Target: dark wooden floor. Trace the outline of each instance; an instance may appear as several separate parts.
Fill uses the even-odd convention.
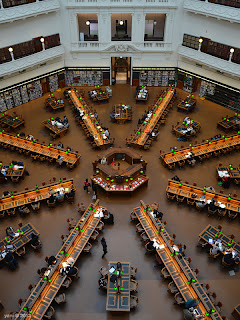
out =
[[[139,151],[148,163],[147,174],[150,178],[148,186],[138,190],[131,196],[115,196],[107,197],[103,192],[99,193],[100,204],[108,208],[115,215],[115,225],[106,226],[102,233],[105,237],[108,244],[108,253],[102,261],[102,248],[100,242],[94,243],[91,255],[80,256],[77,266],[80,270],[80,279],[74,282],[66,292],[66,305],[56,307],[56,320],[76,320],[123,319],[154,320],[158,319],[171,320],[183,320],[182,309],[174,304],[174,298],[167,291],[167,283],[161,278],[159,269],[154,268],[154,257],[145,254],[145,250],[135,230],[135,226],[130,223],[129,214],[134,207],[138,206],[141,199],[146,203],[159,202],[167,224],[168,232],[177,234],[177,241],[187,245],[186,255],[192,257],[192,266],[200,270],[199,279],[210,284],[212,292],[217,292],[217,300],[223,302],[223,314],[229,317],[234,307],[240,303],[240,284],[239,271],[233,278],[222,268],[220,260],[210,263],[207,253],[196,248],[198,235],[208,224],[217,225],[221,223],[225,234],[235,234],[239,242],[239,221],[230,221],[226,218],[220,221],[214,217],[207,217],[207,213],[201,213],[186,205],[179,205],[167,201],[165,191],[168,179],[176,174],[184,181],[195,182],[200,186],[212,186],[218,191],[222,189],[217,185],[216,167],[219,163],[239,165],[239,154],[235,153],[217,159],[213,158],[192,168],[188,167],[172,172],[162,166],[159,159],[159,149],[168,151],[171,146],[187,145],[192,142],[208,138],[220,132],[215,125],[224,115],[234,115],[232,111],[207,101],[201,101],[197,97],[197,106],[191,117],[201,123],[201,132],[189,142],[177,142],[176,136],[171,133],[172,125],[182,121],[185,115],[174,108],[168,116],[166,125],[161,127],[158,138],[149,151]],[[6,226],[16,227],[19,222],[31,222],[39,231],[43,246],[41,252],[37,253],[28,248],[27,253],[23,259],[18,259],[19,267],[16,272],[11,272],[5,267],[0,270],[0,298],[6,309],[0,314],[3,318],[8,311],[18,310],[17,302],[19,298],[26,298],[29,294],[27,286],[38,282],[37,269],[45,266],[45,256],[55,254],[61,246],[60,236],[67,233],[67,218],[78,218],[77,203],[82,201],[87,206],[91,201],[91,196],[83,191],[83,181],[92,174],[92,162],[100,152],[92,149],[83,132],[76,124],[68,104],[64,110],[55,113],[62,118],[65,113],[70,121],[70,130],[61,140],[65,147],[70,146],[82,155],[79,165],[72,171],[43,163],[35,162],[15,152],[0,150],[0,159],[4,164],[14,160],[24,161],[30,175],[14,186],[12,182],[0,186],[0,194],[5,190],[21,190],[39,185],[45,180],[46,184],[52,177],[61,178],[73,178],[77,189],[75,203],[71,205],[64,202],[51,211],[43,205],[39,213],[31,213],[28,218],[22,219],[18,216],[0,221],[0,237],[4,238]],[[128,261],[138,268],[137,279],[139,286],[138,290],[139,304],[135,312],[124,315],[105,313],[106,295],[98,289],[99,269],[102,265],[107,266],[108,260],[119,261]],[[135,88],[128,85],[115,85],[113,89],[113,96],[108,103],[95,106],[102,124],[110,129],[111,137],[115,137],[115,146],[125,146],[125,138],[130,136],[147,106],[153,102],[160,90],[159,88],[150,88],[149,100],[147,104],[141,103],[136,104],[134,97]],[[16,112],[22,114],[25,121],[24,133],[33,135],[41,141],[49,142],[49,132],[40,122],[55,115],[44,108],[44,97],[17,108]],[[111,123],[109,115],[114,105],[119,103],[130,104],[133,109],[133,122],[122,125]],[[233,185],[225,192],[240,194],[239,186]],[[186,98],[187,92],[178,91],[178,95]],[[57,98],[63,93],[56,93]]]

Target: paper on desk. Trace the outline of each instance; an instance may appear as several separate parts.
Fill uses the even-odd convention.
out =
[[[111,267],[109,271],[110,273],[114,273],[115,269],[114,267]]]
[[[213,244],[213,239],[209,238],[208,241],[210,244]]]

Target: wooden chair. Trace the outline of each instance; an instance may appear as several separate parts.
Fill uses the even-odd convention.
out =
[[[140,238],[141,237],[143,242],[147,242],[145,241],[149,240],[149,238],[147,234],[145,233],[147,232],[144,232],[140,234]],[[146,247],[145,246],[145,248],[146,248]]]
[[[101,231],[103,229],[104,225],[105,224],[101,221],[100,221],[97,226],[96,229],[97,231]]]
[[[26,250],[25,246],[23,246],[21,247],[14,252],[20,257],[24,256],[26,254]]]
[[[51,208],[55,207],[56,204],[56,200],[53,201],[55,202],[49,202],[49,200],[47,200],[47,204],[49,208]]]
[[[200,238],[198,240],[198,246],[203,248],[208,245],[208,241],[207,243],[204,239]]]
[[[42,244],[40,240],[38,240],[38,244],[36,245],[31,244],[31,247],[35,250],[39,250],[41,248]]]
[[[133,211],[130,213],[130,217],[131,221],[137,221],[138,219],[135,213]]]
[[[165,266],[161,271],[161,274],[164,278],[165,279],[172,277],[171,276]]]
[[[240,179],[234,179],[234,183],[238,185],[240,184]]]
[[[56,296],[54,300],[57,304],[61,304],[65,302],[66,302],[66,298],[65,293],[60,293],[60,294]]]
[[[221,217],[224,217],[226,215],[227,211],[226,209],[218,208],[217,212],[218,214],[219,219],[221,219]]]
[[[187,198],[187,204],[194,206],[193,205],[195,204],[195,199],[193,198]]]
[[[143,226],[142,228],[141,223],[138,223],[136,226],[136,232],[141,233],[144,231]]]
[[[134,278],[134,280],[138,269],[135,267],[131,266],[130,272],[131,274],[131,278]]]
[[[238,213],[236,212],[230,211],[229,209],[228,213],[228,217],[231,219],[235,219],[238,215]]]
[[[178,203],[180,203],[184,202],[185,198],[185,197],[180,195],[176,195],[176,199]]]
[[[215,304],[216,302],[216,298],[217,296],[215,292],[211,293],[208,294],[208,295],[212,303]]]
[[[50,305],[43,317],[46,319],[51,319],[55,313],[55,309],[51,306]]]
[[[69,287],[72,282],[72,279],[68,277],[67,276],[62,285],[62,287],[64,287],[66,289]]]
[[[99,270],[100,274],[104,277],[108,274],[108,271],[106,267],[102,266]]]
[[[202,287],[206,293],[210,293],[209,292],[210,287],[209,284],[204,283],[200,283]]]
[[[168,200],[174,200],[176,196],[175,195],[175,194],[168,192],[166,193]]]
[[[179,292],[178,288],[177,287],[174,282],[175,281],[173,281],[169,283],[168,286],[168,291],[173,294],[175,294]]]
[[[0,218],[4,218],[5,214],[5,211],[1,211],[0,214]]]
[[[137,307],[139,300],[136,296],[132,295],[130,295],[130,309],[135,309]]]
[[[7,209],[6,211],[9,216],[14,216],[16,213],[16,208],[9,208],[11,209]]]
[[[68,236],[69,235],[61,235],[62,243],[65,244],[63,243],[67,240]]]
[[[222,259],[222,263],[223,267],[227,268],[232,266],[233,264],[233,262],[232,262],[229,264],[224,261],[224,256]]]
[[[138,282],[134,280],[131,279],[130,282],[130,292],[137,292]]]
[[[168,164],[168,169],[172,170],[175,169],[175,165],[177,164],[173,163],[172,164]]]
[[[180,169],[181,168],[184,167],[186,163],[185,160],[182,160],[178,161],[178,165]]]
[[[184,304],[185,302],[185,301],[180,292],[179,292],[177,293],[176,293],[174,297],[177,304],[180,305]]]
[[[217,208],[216,210],[211,210],[209,206],[208,208],[208,216],[213,215],[217,212]]]
[[[78,276],[79,270],[76,266],[72,267],[76,270],[76,273],[73,275],[70,276],[73,278],[79,279],[81,277]]]
[[[18,175],[17,177],[13,176],[11,178],[12,182],[16,183],[17,182],[18,182],[20,178]]]
[[[41,203],[42,202],[39,201],[31,203],[31,208],[32,206],[33,211],[38,211],[40,208]]]
[[[92,249],[92,244],[88,242],[87,243],[83,249],[83,252],[86,253],[90,253],[91,247]]]
[[[202,206],[198,205],[197,201],[196,204],[196,208],[198,211],[202,211],[205,207],[206,206]]]
[[[90,238],[92,240],[96,240],[99,235],[99,232],[96,230],[94,230]]]
[[[24,304],[27,300],[28,299],[21,299],[21,297],[18,301],[18,305],[20,309],[21,309]]]
[[[218,313],[221,314],[222,310],[222,303],[219,301],[216,305],[215,303],[215,308]]]

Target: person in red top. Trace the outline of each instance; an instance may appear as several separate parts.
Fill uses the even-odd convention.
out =
[[[88,189],[90,186],[90,182],[89,184],[88,179],[86,179],[84,183],[84,188],[83,186],[84,190],[85,190],[89,193],[88,194],[90,193]]]

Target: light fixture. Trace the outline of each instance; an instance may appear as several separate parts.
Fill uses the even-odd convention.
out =
[[[203,39],[201,37],[199,40],[199,43],[202,43],[203,41]]]
[[[157,25],[157,21],[155,19],[153,23],[155,25]]]
[[[124,24],[123,20],[120,20],[119,24],[122,25]]]
[[[121,59],[124,57],[120,56],[120,60]]]
[[[13,52],[13,48],[12,47],[8,47],[10,48],[8,49],[11,54]]]
[[[231,52],[233,55],[234,51],[234,48],[231,48],[230,50],[230,54]]]
[[[42,43],[44,43],[44,38],[42,36],[40,39],[41,44]]]
[[[86,22],[86,25],[90,26],[88,25],[90,25],[90,21],[88,19]]]

